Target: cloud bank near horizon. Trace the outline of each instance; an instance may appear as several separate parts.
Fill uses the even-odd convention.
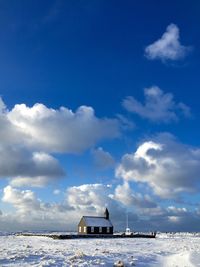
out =
[[[2,230],[12,231],[23,230],[39,230],[43,229],[50,230],[76,230],[78,223],[82,215],[93,215],[102,216],[106,206],[109,209],[111,218],[116,230],[124,230],[126,222],[126,213],[129,212],[129,224],[132,229],[143,230],[147,231],[156,229],[161,231],[172,230],[188,231],[192,226],[194,230],[198,230],[200,210],[190,210],[186,208],[170,205],[166,207],[162,207],[154,202],[149,195],[143,196],[133,191],[126,181],[126,183],[113,189],[111,185],[95,184],[85,184],[78,186],[67,187],[62,203],[50,203],[40,200],[32,190],[19,190],[9,185],[4,188],[3,193],[2,201],[14,209],[13,213],[0,212],[0,225]]]

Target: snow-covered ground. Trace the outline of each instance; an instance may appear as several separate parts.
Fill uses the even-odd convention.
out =
[[[124,262],[126,266],[166,266],[170,267],[177,266],[183,267],[200,266],[200,236],[192,234],[159,234],[156,239],[89,239],[67,240],[55,240],[45,237],[27,237],[11,235],[6,235],[2,234],[0,237],[0,266],[10,266],[8,267],[17,266],[86,266],[112,266],[116,261],[120,260]]]

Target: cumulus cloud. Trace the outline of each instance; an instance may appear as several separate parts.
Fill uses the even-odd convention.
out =
[[[15,209],[10,213],[5,213],[1,216],[0,223],[4,229],[13,230],[21,230],[25,229],[34,230],[38,229],[43,230],[60,230],[58,229],[66,230],[66,226],[68,229],[72,229],[72,225],[77,217],[74,213],[72,208],[64,201],[61,203],[46,203],[41,200],[37,198],[34,192],[30,190],[20,190],[13,187],[9,185],[4,188],[2,200],[4,202],[11,205]],[[68,220],[70,214],[71,221]]]
[[[80,219],[80,212],[83,213],[85,212],[91,214],[100,214],[103,212],[106,205],[109,205],[110,197],[109,199],[110,186],[101,184],[84,184],[84,185],[69,187],[66,191],[65,198],[62,204],[53,204],[45,203],[36,197],[35,193],[31,190],[21,190],[17,189],[10,185],[6,186],[3,191],[3,196],[2,200],[7,203],[12,204],[15,208],[17,212],[23,215],[29,215],[32,213],[36,216],[41,216],[40,213],[45,212],[45,213],[53,216],[53,212],[71,212],[76,213],[77,218]],[[50,212],[52,208],[52,213]]]
[[[35,193],[30,190],[20,190],[15,188],[10,185],[4,188],[3,193],[2,201],[11,205],[14,209],[11,213],[3,214],[0,218],[0,223],[6,230],[6,222],[8,222],[9,230],[18,229],[20,230],[24,228],[34,230],[32,229],[65,230],[75,230],[82,215],[97,215],[102,216],[106,206],[108,207],[111,212],[113,219],[118,217],[120,213],[124,215],[124,211],[116,201],[109,197],[109,195],[111,188],[109,185],[97,184],[84,184],[86,185],[75,186],[67,188],[64,200],[60,203],[46,203],[36,197]],[[10,226],[10,222],[14,222],[14,224]]]
[[[15,147],[16,148],[10,147],[0,147],[0,154],[1,158],[0,165],[0,177],[16,177],[20,176],[25,177],[25,176],[29,177],[44,176],[54,177],[59,176],[65,175],[63,170],[56,159],[50,155],[43,152],[35,152],[31,153],[30,151],[22,149]]]
[[[160,39],[149,45],[145,48],[145,55],[149,60],[159,59],[163,61],[170,60],[178,60],[184,58],[190,50],[192,48],[185,46],[184,46],[180,43],[179,36],[179,28],[174,24],[170,24],[167,28],[165,33],[164,33]]]
[[[18,209],[19,213],[23,213],[22,214],[26,213],[30,213],[34,210],[40,210],[41,208],[40,201],[36,199],[35,194],[30,190],[21,191],[14,188],[9,185],[10,186],[8,186],[4,188],[4,194],[2,199],[3,201],[11,204],[16,208]]]
[[[28,146],[49,152],[79,153],[87,149],[96,144],[99,140],[119,137],[120,132],[118,119],[110,119],[106,118],[100,119],[95,116],[93,108],[85,106],[79,107],[76,112],[62,106],[59,110],[48,108],[42,104],[36,104],[32,107],[29,107],[24,104],[19,104],[6,114],[9,122],[20,132],[24,139],[24,141]]]
[[[92,150],[92,154],[94,159],[94,162],[97,167],[97,168],[105,170],[106,169],[113,167],[115,163],[115,161],[111,154],[109,152],[105,151],[104,151],[102,147],[98,147],[97,149]]]
[[[121,201],[119,201],[114,197],[113,193],[113,189],[111,185],[99,184],[86,184],[78,186],[74,186],[67,189],[66,194],[66,200],[69,205],[72,206],[80,218],[80,215],[89,215],[102,216],[106,206],[109,210],[112,222],[114,223],[115,229],[123,229],[122,226],[124,226],[126,218],[126,209]],[[138,217],[133,209],[130,215],[130,220],[134,220],[135,224],[138,220]]]
[[[106,206],[108,204],[109,200],[108,193],[110,190],[110,185],[96,184],[83,184],[85,185],[75,186],[71,187],[67,189],[66,195],[67,201],[75,210],[80,210],[83,212],[87,211],[88,212],[92,213],[97,213],[102,212],[102,208]]]
[[[148,119],[155,122],[164,122],[166,123],[172,121],[177,121],[179,117],[181,114],[188,118],[191,115],[190,110],[190,108],[183,103],[177,103],[174,101],[174,97],[172,93],[164,93],[160,88],[156,86],[152,86],[152,87],[144,89],[145,103],[143,104],[131,96],[128,97],[123,100],[122,104],[125,109],[130,112],[135,113],[139,115],[144,118]]]
[[[137,208],[141,209],[142,208],[156,208],[157,206],[157,204],[153,201],[149,195],[138,193],[133,191],[130,187],[127,181],[125,181],[123,185],[119,185],[115,188],[115,192],[113,196],[113,198],[124,204],[125,206]]]
[[[173,136],[166,134],[162,134],[153,139],[155,140],[146,141],[140,145],[134,153],[130,154],[125,154],[122,159],[116,170],[116,176],[121,177],[126,181],[130,180],[146,184],[153,189],[154,193],[164,198],[175,197],[184,192],[189,193],[197,191],[199,189],[200,157],[199,148],[190,147],[178,142]]]
[[[0,145],[0,155],[1,159],[0,164],[0,177],[4,178],[5,177],[12,179],[10,182],[13,186],[33,186],[40,187],[54,181],[59,178],[64,177],[65,173],[63,169],[60,165],[58,161],[52,156],[46,153],[42,152],[32,152],[28,150],[23,147],[17,146],[6,146]]]
[[[118,229],[124,230],[126,226],[126,214],[129,210],[129,221],[133,223],[134,228],[141,229],[148,225],[148,231],[153,226],[149,224],[150,216],[159,216],[163,214],[163,212],[152,199],[149,195],[146,194],[144,195],[134,192],[129,186],[126,182],[122,185],[117,185],[115,189],[113,186],[100,184],[87,184],[75,187],[71,187],[67,189],[67,203],[73,207],[78,213],[93,215],[97,215],[102,214],[106,205],[109,209],[112,220],[116,228],[114,229]],[[146,218],[144,222],[142,218]]]
[[[119,119],[97,118],[92,107],[81,106],[74,112],[67,108],[63,107],[57,110],[49,108],[42,104],[36,104],[30,108],[24,104],[16,104],[13,109],[9,110],[3,101],[0,96],[0,155],[1,159],[0,164],[0,178],[12,178],[11,183],[12,186],[44,186],[53,178],[63,177],[65,173],[57,160],[51,153],[80,153],[90,148],[100,141],[104,139],[119,137],[120,133],[120,124]]]

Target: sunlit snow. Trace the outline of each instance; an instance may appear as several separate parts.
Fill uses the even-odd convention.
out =
[[[176,266],[185,267],[200,266],[200,234],[158,234],[157,239],[139,239],[135,238],[131,239],[83,239],[61,240],[54,240],[48,237],[4,235],[3,233],[0,237],[0,266],[72,266],[76,267],[91,266],[112,266],[116,261],[120,260],[124,262],[125,266],[166,266],[171,267]]]

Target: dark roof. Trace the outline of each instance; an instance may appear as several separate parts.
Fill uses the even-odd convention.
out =
[[[104,217],[87,216],[83,216],[83,218],[87,226],[96,227],[111,227],[113,226],[110,220],[108,220]]]

